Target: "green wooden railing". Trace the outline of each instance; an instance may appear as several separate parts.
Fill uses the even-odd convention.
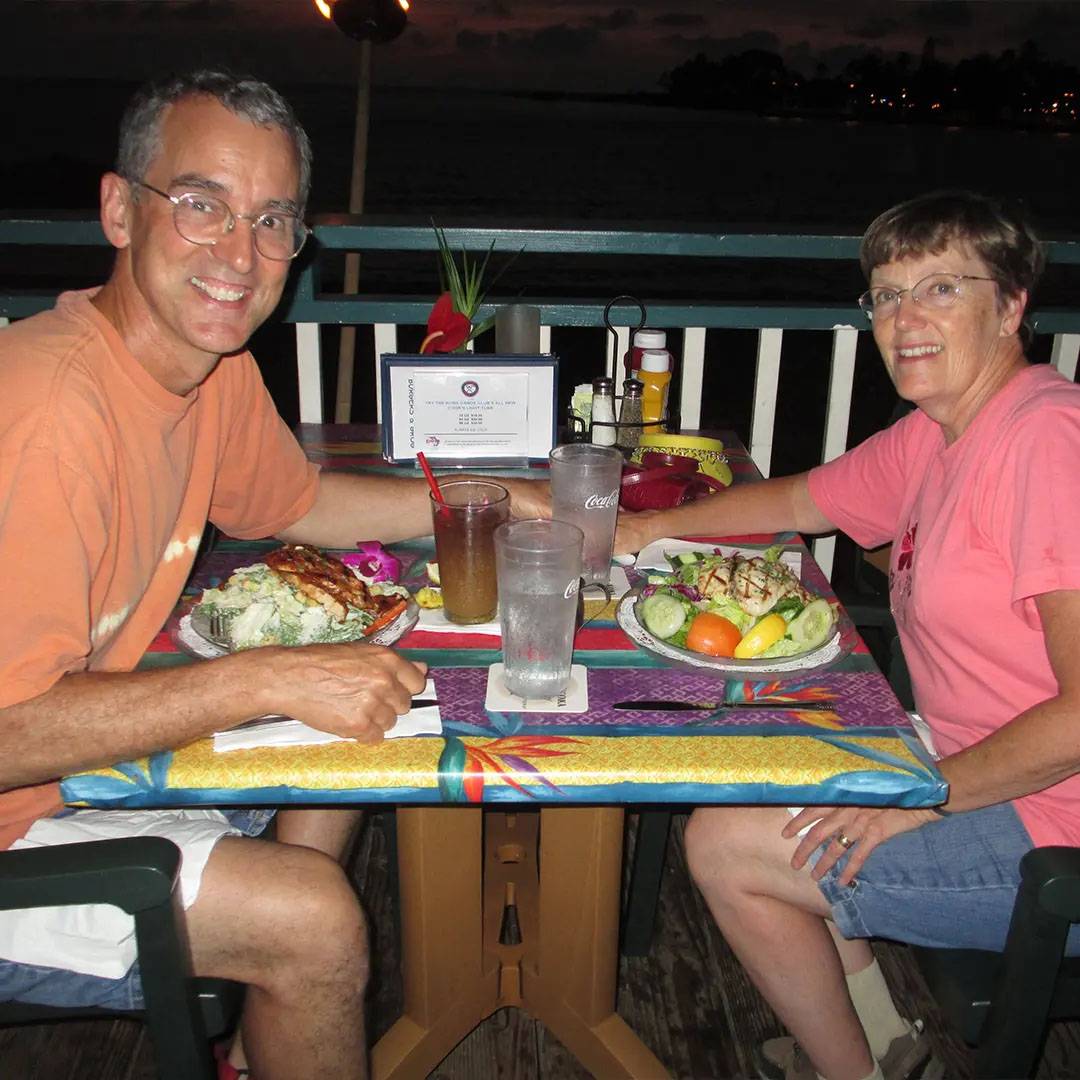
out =
[[[680,413],[685,428],[699,427],[704,369],[708,362],[706,331],[710,329],[750,329],[758,332],[754,403],[748,449],[763,474],[769,475],[783,335],[786,330],[812,330],[832,334],[831,369],[821,460],[829,460],[846,449],[858,335],[870,328],[856,304],[726,303],[719,299],[657,300],[645,296],[651,325],[684,331],[682,343],[676,343],[681,373]],[[316,242],[302,254],[293,288],[278,317],[296,326],[301,420],[317,422],[324,418],[319,326],[323,324],[373,326],[376,406],[379,398],[378,355],[397,351],[397,327],[424,325],[433,299],[430,291],[422,295],[336,295],[323,292],[320,273],[326,257],[343,252],[435,252],[436,242],[430,223],[337,215],[319,217],[312,223]],[[499,252],[524,250],[531,256],[603,256],[700,260],[775,260],[795,266],[822,261],[856,261],[859,241],[856,235],[793,235],[777,233],[738,233],[653,227],[613,227],[543,228],[470,224],[445,230],[453,249],[484,253],[494,241]],[[23,245],[71,248],[105,245],[96,218],[0,219],[0,247]],[[1052,335],[1051,362],[1074,380],[1080,348],[1080,308],[1036,310],[1030,320],[1037,335]],[[552,327],[602,327],[605,299],[558,299],[514,296],[515,301],[534,304],[542,310],[541,350],[549,351]],[[13,291],[0,295],[0,318],[21,318],[52,304],[53,292]],[[615,307],[610,315],[618,331],[618,345],[607,340],[604,364],[609,374],[627,345],[630,325],[637,322],[637,309]],[[1080,242],[1054,240],[1046,245],[1050,264],[1080,264]],[[831,541],[816,549],[820,562],[832,564]],[[482,317],[494,311],[492,303],[481,310]]]

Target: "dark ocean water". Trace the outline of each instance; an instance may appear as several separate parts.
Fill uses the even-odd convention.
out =
[[[443,225],[474,217],[497,223],[526,219],[558,224],[654,221],[735,231],[775,230],[860,232],[876,213],[900,199],[941,186],[967,186],[1024,199],[1045,236],[1062,237],[1080,232],[1075,206],[1076,179],[1080,176],[1080,134],[761,117],[634,104],[573,100],[549,101],[457,91],[397,89],[374,86],[366,180],[366,210],[380,215],[432,217]],[[98,176],[112,162],[118,118],[132,86],[105,82],[13,84],[0,81],[0,121],[9,136],[0,143],[0,205],[12,208],[87,210],[96,206]],[[651,297],[832,301],[857,295],[864,285],[852,264],[788,267],[772,263],[538,258],[524,253],[499,285],[499,293],[607,298],[622,292]],[[774,471],[787,472],[810,464],[819,452],[828,367],[829,335],[788,334],[780,392]],[[340,211],[347,208],[356,94],[346,86],[283,87],[312,137],[316,156],[311,211]],[[709,334],[703,423],[748,432],[753,379],[754,333]],[[851,439],[859,440],[884,423],[896,402],[869,342],[860,349]],[[377,292],[436,292],[436,270],[431,256],[365,258],[362,287]],[[255,341],[264,372],[286,418],[296,418],[292,335],[270,325]],[[69,257],[33,263],[22,253],[0,253],[0,274],[8,282],[33,276],[79,284],[101,279],[108,260],[80,260],[77,273]],[[603,331],[569,331],[556,335],[555,349],[563,355],[563,395],[601,367]],[[1048,277],[1043,302],[1069,303],[1080,281],[1062,271]],[[360,371],[356,387],[357,417],[372,417],[370,378]],[[336,356],[336,332],[326,331],[326,356]]]

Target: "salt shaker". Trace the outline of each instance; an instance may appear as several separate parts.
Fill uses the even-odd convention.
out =
[[[615,445],[616,441],[614,398],[614,381],[610,378],[603,377],[593,380],[591,440],[595,445],[610,446]]]
[[[632,450],[638,446],[642,435],[643,402],[642,397],[644,388],[642,382],[631,377],[623,382],[623,397],[618,426],[616,443],[622,450]]]

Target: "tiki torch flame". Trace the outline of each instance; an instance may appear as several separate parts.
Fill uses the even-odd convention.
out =
[[[328,20],[332,20],[332,10],[327,0],[314,0],[315,6],[323,17]]]

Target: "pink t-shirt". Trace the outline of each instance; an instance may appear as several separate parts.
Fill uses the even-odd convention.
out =
[[[819,510],[858,543],[869,548],[891,540],[890,598],[920,712],[931,727],[937,749],[944,757],[974,744],[1022,712],[1058,693],[1033,597],[1055,590],[1080,588],[1080,388],[1049,367],[1035,365],[1017,374],[984,408],[956,442],[947,447],[941,428],[918,410],[836,460],[812,470],[808,488]],[[1080,844],[1080,777],[1080,773],[1043,791],[1015,800],[1016,809],[1036,845]]]

